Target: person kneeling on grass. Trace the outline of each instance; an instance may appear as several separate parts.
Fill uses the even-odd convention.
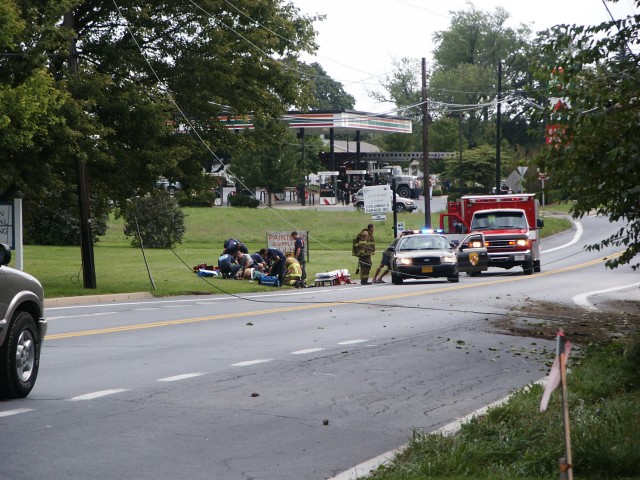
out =
[[[300,264],[295,258],[291,257],[287,257],[285,261],[285,269],[284,280],[283,285],[293,286],[297,288],[302,288],[304,284],[302,280],[302,269]]]

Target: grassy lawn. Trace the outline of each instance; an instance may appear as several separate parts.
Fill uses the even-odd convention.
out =
[[[202,263],[216,265],[225,238],[240,238],[253,253],[266,245],[266,231],[309,231],[308,247],[310,260],[307,264],[307,277],[313,279],[316,273],[345,268],[354,274],[357,262],[351,255],[351,239],[370,222],[370,216],[357,211],[324,211],[269,209],[205,208],[185,208],[186,233],[182,243],[173,250],[159,249],[145,249],[146,260],[157,290],[153,291],[141,249],[130,247],[130,241],[124,236],[122,220],[111,219],[108,232],[94,247],[97,289],[82,288],[81,255],[79,247],[24,246],[24,270],[34,275],[43,283],[47,298],[101,294],[139,292],[148,291],[160,296],[195,293],[234,293],[262,291],[270,287],[263,287],[254,282],[202,279],[192,272],[192,267]],[[376,222],[376,242],[379,252],[393,240],[393,216],[388,214],[386,221]],[[398,215],[398,221],[405,223],[405,229],[422,228],[425,215],[418,213],[403,213]],[[568,228],[569,222],[560,218],[550,216],[545,218],[544,236]],[[432,225],[438,225],[438,214],[433,214]]]

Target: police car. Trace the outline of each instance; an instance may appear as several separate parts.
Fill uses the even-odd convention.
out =
[[[392,283],[399,286],[406,280],[438,278],[445,278],[450,282],[458,282],[460,272],[466,272],[473,276],[488,269],[488,257],[483,235],[479,233],[470,234],[459,244],[450,243],[446,236],[441,233],[431,230],[407,230],[394,240],[388,249],[391,255],[391,269]]]

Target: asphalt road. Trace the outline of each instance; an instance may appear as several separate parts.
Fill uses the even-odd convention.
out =
[[[0,478],[93,479],[326,479],[408,441],[413,429],[431,431],[544,376],[553,341],[510,336],[494,328],[493,319],[516,315],[519,306],[537,300],[572,304],[579,295],[607,287],[631,285],[639,279],[631,269],[604,270],[602,252],[583,252],[583,244],[603,238],[617,228],[603,219],[585,217],[579,228],[544,241],[542,273],[524,277],[520,271],[493,270],[477,278],[463,277],[458,284],[434,281],[364,286],[356,285],[288,290],[239,297],[215,295],[48,308],[49,334],[43,348],[39,381],[28,399],[0,402],[0,437],[3,451]]]

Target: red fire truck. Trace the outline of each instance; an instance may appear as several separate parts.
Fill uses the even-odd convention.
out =
[[[541,271],[539,230],[544,224],[542,219],[538,217],[538,202],[534,194],[509,194],[505,195],[490,195],[462,196],[458,202],[449,202],[447,213],[440,214],[440,227],[450,239],[455,240],[457,236],[461,238],[470,232],[481,232],[485,237],[489,260],[489,266],[509,269],[516,266],[522,266],[525,275]]]

